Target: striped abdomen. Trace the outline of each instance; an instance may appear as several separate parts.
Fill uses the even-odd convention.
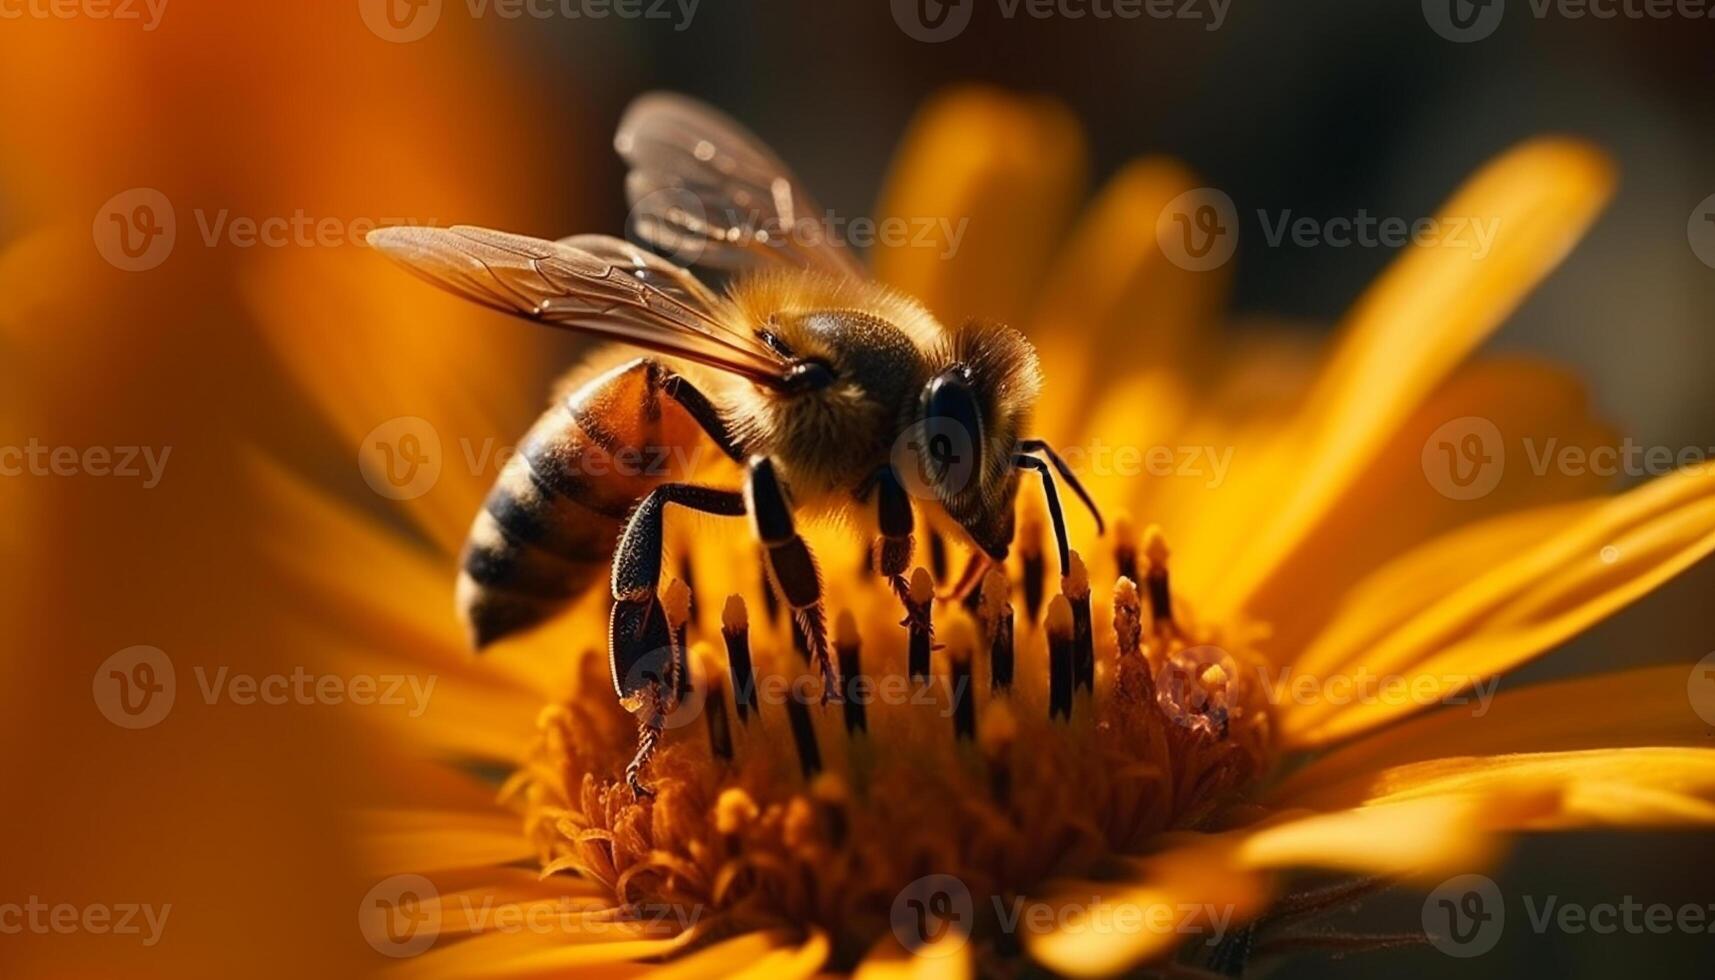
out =
[[[706,438],[680,406],[663,396],[661,386],[667,371],[660,362],[643,357],[608,371],[557,400],[533,426],[505,466],[473,525],[465,546],[457,592],[458,610],[477,649],[548,619],[603,579],[624,521],[631,509],[657,485],[686,480]]]

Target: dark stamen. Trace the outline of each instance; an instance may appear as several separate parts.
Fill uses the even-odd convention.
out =
[[[1074,551],[1069,553],[1069,569],[1062,583],[1064,592],[1070,603],[1073,620],[1073,679],[1075,688],[1093,692],[1094,654],[1092,627],[1091,594],[1087,570],[1079,554]]]
[[[738,595],[728,596],[722,615],[722,631],[726,646],[736,709],[741,723],[747,723],[749,714],[758,709],[756,689],[748,640],[748,620],[746,606]]]
[[[711,753],[717,758],[730,761],[733,757],[733,744],[726,704],[724,687],[722,675],[714,671],[704,671],[706,687],[703,708],[706,721]]]
[[[1071,603],[1062,593],[1054,597],[1048,605],[1045,628],[1049,650],[1050,681],[1049,686],[1049,718],[1070,718],[1073,693],[1075,626]]]
[[[995,801],[1003,805],[1010,801],[1012,782],[1011,750],[1016,737],[1017,723],[1007,700],[990,701],[983,713],[980,743],[989,768],[991,794]]]
[[[855,619],[849,610],[842,610],[836,622],[834,641],[841,677],[844,721],[848,736],[867,732],[866,697],[860,688],[862,683],[860,653],[861,643]]]
[[[1144,551],[1148,562],[1147,584],[1154,630],[1160,636],[1174,627],[1167,561],[1169,552],[1159,527],[1152,525],[1145,533]]]
[[[948,651],[950,696],[955,738],[959,740],[973,740],[976,734],[975,699],[972,689],[972,659],[974,655],[975,638],[966,621],[961,618],[954,620],[947,645]]]
[[[1009,600],[1009,583],[1003,568],[997,566],[988,572],[980,593],[979,615],[989,641],[991,672],[991,690],[1007,690],[1011,688],[1014,672],[1014,613]]]
[[[1134,527],[1129,516],[1123,513],[1115,518],[1115,530],[1116,546],[1115,555],[1119,576],[1129,579],[1134,582],[1140,581],[1137,542]]]
[[[908,609],[907,623],[908,629],[908,674],[912,681],[927,680],[930,673],[930,661],[933,638],[932,607],[934,588],[928,572],[919,566],[912,573],[906,602]]]
[[[811,696],[794,689],[786,704],[789,721],[803,776],[807,782],[822,770],[822,763],[813,723],[807,702]]]
[[[946,581],[948,569],[948,556],[946,543],[942,535],[937,531],[931,530],[928,535],[928,541],[930,557],[930,569],[935,583],[942,583]]]
[[[1046,573],[1045,557],[1042,546],[1043,527],[1040,518],[1032,511],[1027,510],[1020,525],[1018,549],[1021,561],[1025,607],[1027,622],[1033,625],[1038,623],[1045,595]]]

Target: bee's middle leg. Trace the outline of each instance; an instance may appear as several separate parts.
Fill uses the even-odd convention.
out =
[[[839,681],[830,653],[819,572],[808,546],[796,531],[792,513],[772,461],[765,457],[755,457],[749,464],[745,495],[754,530],[763,547],[772,581],[793,613],[804,635],[811,662],[822,674],[824,702],[840,700]]]

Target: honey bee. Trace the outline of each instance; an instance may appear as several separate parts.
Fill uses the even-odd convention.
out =
[[[648,351],[558,397],[519,444],[476,518],[464,549],[456,605],[477,650],[561,612],[602,570],[611,567],[610,663],[616,694],[640,719],[640,752],[630,771],[633,791],[648,793],[635,776],[682,691],[688,668],[658,596],[667,506],[747,520],[762,547],[768,581],[797,621],[827,701],[839,697],[816,561],[795,526],[795,511],[839,511],[872,537],[874,568],[905,601],[916,512],[975,548],[966,584],[1008,555],[1021,472],[1040,475],[1064,570],[1069,549],[1055,473],[1095,512],[1097,508],[1047,442],[1022,437],[1042,382],[1036,352],[1020,332],[978,320],[948,330],[918,301],[870,280],[852,252],[828,235],[801,234],[800,222],[822,213],[794,176],[757,138],[719,112],[685,97],[653,93],[634,102],[620,122],[614,144],[630,168],[626,184],[637,239],[732,277],[724,293],[716,293],[681,265],[621,239],[589,234],[553,241],[470,227],[380,229],[369,243],[432,283],[500,311]],[[619,464],[661,452],[712,447],[744,467],[741,490],[676,480],[664,468]]]

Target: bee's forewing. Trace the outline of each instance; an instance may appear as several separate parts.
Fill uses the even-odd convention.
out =
[[[676,291],[686,285],[681,279],[670,292],[639,276],[630,262],[623,266],[567,244],[461,225],[453,228],[399,227],[381,229],[369,235],[369,243],[423,278],[484,305],[528,319],[692,360],[766,384],[783,384],[786,365],[754,337],[725,324],[700,302],[693,303]],[[644,271],[659,271],[670,264],[644,260]]]

